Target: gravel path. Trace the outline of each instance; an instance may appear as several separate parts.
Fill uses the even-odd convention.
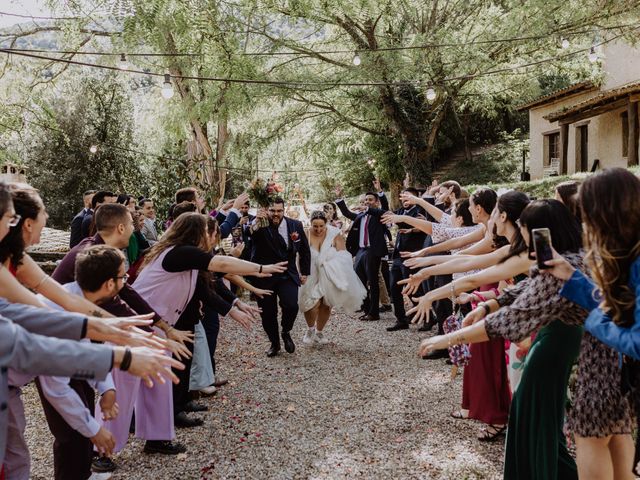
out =
[[[188,452],[177,457],[149,456],[142,453],[142,442],[134,439],[115,459],[120,467],[111,478],[120,479],[276,478],[280,479],[303,478],[433,478],[442,479],[501,478],[503,442],[485,444],[474,439],[482,427],[477,422],[454,420],[448,414],[458,406],[461,394],[461,376],[449,382],[449,367],[441,360],[423,361],[415,355],[421,335],[414,331],[386,332],[384,328],[392,324],[392,315],[386,314],[380,322],[362,322],[338,313],[324,330],[333,342],[323,347],[304,347],[301,340],[306,326],[301,315],[296,323],[293,336],[297,349],[294,355],[283,353],[274,359],[266,358],[267,341],[259,325],[249,334],[229,322],[222,327],[218,356],[220,375],[230,379],[230,384],[220,389],[215,397],[204,400],[211,409],[203,415],[205,426],[178,431],[178,440],[188,445]],[[32,474],[35,479],[52,479],[51,440],[34,388],[27,387],[25,397],[28,420],[27,434],[33,457]]]

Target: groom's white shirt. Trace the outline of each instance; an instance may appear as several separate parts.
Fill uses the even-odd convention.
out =
[[[280,235],[284,240],[286,245],[289,245],[288,236],[288,232],[287,223],[285,219],[284,217],[278,227],[278,232]]]

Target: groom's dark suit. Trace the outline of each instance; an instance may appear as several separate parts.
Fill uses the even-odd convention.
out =
[[[255,278],[252,283],[258,288],[272,290],[273,294],[258,300],[258,305],[262,310],[261,314],[263,327],[273,346],[279,348],[280,343],[277,318],[277,304],[279,299],[282,312],[282,333],[288,333],[292,328],[298,312],[298,289],[301,284],[299,275],[306,276],[310,275],[310,253],[309,244],[301,222],[284,216],[282,222],[286,222],[287,230],[287,241],[283,238],[276,225],[257,229],[251,233],[252,243],[251,261],[263,265],[280,263],[278,262],[288,261],[288,269],[284,273],[262,278]],[[296,265],[296,259],[299,254],[300,273]]]

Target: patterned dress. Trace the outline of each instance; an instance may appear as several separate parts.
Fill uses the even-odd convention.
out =
[[[563,282],[548,274],[542,274],[533,266],[530,277],[508,290],[498,299],[502,309],[486,318],[485,329],[490,337],[502,336],[512,341],[520,341],[536,330],[540,329],[525,362],[525,370],[519,387],[513,399],[507,437],[504,478],[577,478],[574,461],[567,452],[562,428],[567,384],[572,363],[580,348],[576,398],[569,419],[572,431],[579,436],[601,437],[617,433],[630,433],[633,426],[633,417],[628,398],[620,393],[620,376],[617,353],[587,334],[581,339],[582,327],[587,315],[586,311],[558,294]],[[569,253],[566,257],[575,268],[583,268],[582,255]]]

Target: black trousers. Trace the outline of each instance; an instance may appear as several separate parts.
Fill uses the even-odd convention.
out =
[[[363,309],[364,313],[374,316],[379,316],[379,311],[380,307],[379,302],[380,291],[379,286],[379,274],[382,257],[374,255],[369,249],[361,248],[356,255],[354,267],[356,273],[363,284],[367,287],[368,295],[364,302]]]
[[[179,361],[185,365],[184,371],[172,368],[173,373],[179,378],[179,383],[172,386],[173,390],[173,395],[174,415],[183,411],[186,403],[190,401],[189,388],[190,373],[192,362],[192,358],[184,358]],[[173,327],[179,330],[188,331],[194,334],[194,327],[193,320],[180,318]],[[191,353],[193,354],[195,344],[187,342],[185,344]]]
[[[278,322],[278,301],[282,312],[282,317],[281,321],[282,333],[288,333],[292,329],[299,310],[298,303],[298,286],[291,276],[285,274],[277,277],[278,278],[271,277],[267,283],[257,279],[253,282],[257,287],[272,290],[273,294],[257,300],[258,305],[262,310],[261,316],[263,327],[272,345],[280,347],[280,340]]]
[[[93,456],[93,445],[90,439],[85,437],[68,425],[63,418],[43,394],[39,380],[36,378],[36,384],[50,431],[54,437],[53,451],[54,463],[54,474],[56,480],[87,480],[91,475],[91,467]],[[88,382],[72,379],[69,384],[89,410],[93,413],[95,405],[95,392]]]
[[[403,265],[404,258],[395,258],[393,261],[390,272],[391,296],[394,308],[394,314],[398,323],[409,323],[409,320],[406,315],[402,290],[403,286],[398,284],[398,282],[409,277],[412,271],[407,267]],[[421,296],[421,292],[417,292],[414,296]]]
[[[214,309],[207,305],[204,305],[204,317],[202,321],[206,336],[211,358],[214,374],[216,370],[215,355],[220,327],[220,323],[219,314]]]
[[[453,313],[453,306],[449,296],[448,298],[436,301],[433,306],[436,316],[438,327],[438,335],[444,335],[443,325],[444,321]],[[436,289],[452,282],[452,275],[438,275],[434,277],[433,288]]]

